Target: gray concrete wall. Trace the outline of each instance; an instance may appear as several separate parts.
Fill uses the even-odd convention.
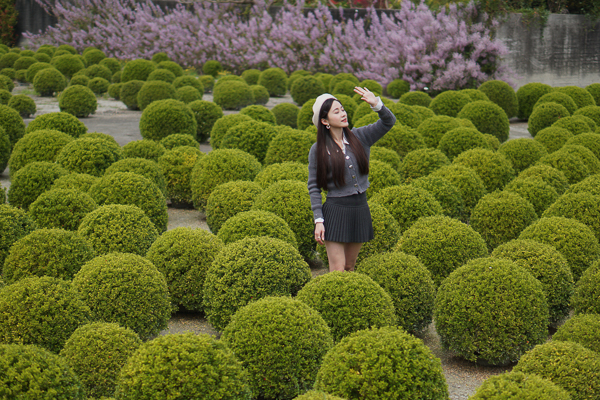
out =
[[[516,72],[515,81],[519,87],[529,82],[539,82],[548,84],[552,86],[562,86],[571,85],[584,87],[592,83],[600,83],[600,22],[591,22],[589,18],[582,15],[567,15],[551,14],[543,28],[535,21],[528,23],[524,22],[521,14],[512,14],[502,23],[497,32],[497,36],[508,48],[510,52],[503,62]]]

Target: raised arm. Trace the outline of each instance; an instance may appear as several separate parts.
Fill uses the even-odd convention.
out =
[[[315,222],[323,222],[322,204],[321,189],[317,185],[317,171],[316,148],[316,143],[312,145],[309,154],[309,173],[308,184],[307,184],[311,202],[311,206],[314,216]]]
[[[394,125],[396,121],[395,115],[386,107],[384,105],[380,97],[376,97],[372,92],[365,88],[356,87],[354,91],[361,95],[361,99],[365,101],[370,105],[372,110],[378,113],[380,118],[376,123],[366,126],[358,128],[354,128],[352,131],[363,144],[370,147],[388,132]]]

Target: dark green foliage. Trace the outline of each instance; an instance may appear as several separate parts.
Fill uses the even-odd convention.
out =
[[[546,399],[565,400],[571,400],[570,395],[563,389],[553,383],[549,379],[545,379],[533,374],[525,374],[521,372],[509,372],[499,375],[490,377],[477,389],[476,393],[468,398],[471,400],[499,400],[507,398],[516,398],[524,400]]]
[[[195,101],[202,100],[202,96],[205,90],[199,91],[195,87],[188,86],[184,86],[176,90],[176,98],[181,101],[187,104]]]
[[[152,61],[158,64],[159,63],[163,61],[169,61],[170,59],[166,53],[163,52],[159,52],[152,55]]]
[[[372,118],[378,118],[378,114],[372,110],[370,105],[364,101],[360,100],[359,96],[359,102],[357,107],[352,115],[352,120],[357,123],[361,118],[368,115]],[[386,107],[390,108],[396,104],[393,101],[386,98],[381,98],[382,102]],[[360,126],[367,125],[365,124]]]
[[[431,102],[429,106],[437,115],[443,115],[452,117],[456,117],[463,107],[472,101],[469,96],[454,90],[448,90],[436,96]]]
[[[380,96],[383,92],[383,86],[376,81],[371,79],[367,79],[362,81],[357,86],[364,88],[365,87],[378,96]]]
[[[580,314],[569,319],[560,327],[552,338],[554,341],[565,341],[577,343],[597,353],[600,353],[600,315],[596,314]]]
[[[80,138],[69,143],[63,147],[56,157],[56,162],[71,172],[84,173],[96,176],[102,176],[107,168],[113,163],[122,158],[122,149],[116,145],[112,145],[104,139],[98,138]]]
[[[181,334],[173,334],[160,337],[144,344],[131,356],[119,375],[116,391],[117,398],[124,400],[136,400],[149,396],[154,399],[163,400],[180,397],[190,399],[249,400],[253,398],[250,390],[248,373],[244,369],[232,351],[222,342],[206,334],[198,335],[189,332]]]
[[[588,177],[591,173],[584,160],[582,160],[576,153],[565,151],[554,151],[556,152],[543,157],[539,160],[538,164],[544,164],[552,167],[562,172],[565,176],[569,184],[575,184]]]
[[[9,78],[4,75],[0,74],[0,86],[2,89],[6,89],[8,92],[12,92],[12,91],[14,88],[14,84],[13,79]]]
[[[384,162],[376,160],[371,160],[369,167],[369,179],[370,185],[367,191],[367,196],[369,199],[378,192],[387,187],[396,186],[402,183],[401,175],[390,165]]]
[[[28,56],[24,56],[20,55],[22,56],[18,58],[13,65],[13,68],[17,71],[22,70],[26,70],[32,65],[36,63],[38,61],[33,57]]]
[[[192,191],[190,181],[192,171],[196,163],[204,154],[197,148],[193,148],[189,146],[181,146],[165,152],[158,160],[160,166],[167,181],[167,187],[166,198],[170,201],[172,205],[188,205],[192,203]]]
[[[67,85],[67,82],[64,76],[57,69],[53,68],[45,68],[36,73],[33,82],[34,89],[42,96],[52,96],[56,93],[63,91]]]
[[[187,134],[183,134],[173,133],[160,140],[160,142],[167,150],[171,150],[176,147],[183,146],[187,146],[197,148],[199,148],[199,143],[195,140],[193,136]]]
[[[584,271],[580,279],[577,283],[574,295],[572,298],[571,304],[576,314],[600,314],[600,261],[596,260],[591,266]]]
[[[33,83],[35,75],[40,71],[47,68],[53,68],[53,66],[48,62],[38,62],[34,64],[33,64],[27,69],[27,73],[26,77],[28,82]]]
[[[66,112],[80,118],[84,118],[92,114],[94,114],[98,106],[96,97],[92,91],[92,90],[87,87],[79,85],[74,85],[66,88],[59,97],[59,107],[61,112]],[[47,71],[51,71],[51,69],[41,70],[36,76],[36,78],[43,74]]]
[[[432,321],[433,307],[436,289],[430,273],[416,257],[400,252],[390,252],[371,256],[363,260],[357,267],[356,271],[367,275],[380,285],[391,297],[394,304],[399,326],[411,333],[418,333],[424,330]]]
[[[229,110],[238,110],[254,103],[254,97],[251,89],[245,82],[233,81],[227,81],[216,86],[213,90],[213,101],[224,109]]]
[[[600,154],[600,142],[597,141],[600,139],[600,134],[594,134],[590,133],[588,134],[581,134],[570,139],[561,149],[561,151],[574,154],[580,156],[588,168],[591,174],[595,174],[600,173],[600,160],[598,157]]]
[[[482,257],[486,257],[488,253],[485,242],[473,228],[461,222],[446,216],[435,216],[420,219],[401,235],[396,250],[416,256],[429,270],[436,285],[440,285],[445,278],[458,268],[470,260]]]
[[[9,161],[11,154],[11,145],[9,137],[5,130],[0,125],[0,171],[4,171]],[[2,189],[2,193],[4,193],[4,189]],[[0,203],[5,203],[2,200]],[[3,194],[1,197],[4,198]]]
[[[99,77],[103,78],[110,82],[112,80],[113,72],[108,68],[101,65],[90,65],[85,69],[80,71],[75,75],[83,74],[87,76],[91,79]]]
[[[13,68],[14,64],[20,57],[20,55],[15,53],[9,52],[6,53],[1,55],[0,58],[0,69],[9,68]]]
[[[550,341],[550,342],[537,346],[532,350],[523,355],[512,371],[538,375],[543,378],[548,379],[568,392],[573,400],[591,399],[597,397],[600,392],[600,355],[576,343],[561,341]],[[574,375],[573,371],[578,371]]]
[[[232,114],[226,115],[217,119],[213,125],[210,136],[210,144],[213,149],[218,149],[221,147],[221,143],[222,139],[230,128],[240,123],[252,121],[253,119],[248,116],[237,113],[238,114]]]
[[[171,72],[177,77],[183,76],[184,72],[183,68],[178,64],[175,62],[169,60],[165,60],[158,63],[157,68],[157,70],[163,69]]]
[[[148,81],[143,84],[138,93],[137,98],[137,102],[139,109],[143,111],[152,103],[156,101],[176,98],[176,93],[174,87],[170,83],[162,81]]]
[[[74,288],[81,294],[83,300],[89,306],[93,320],[117,323],[136,332],[143,341],[166,328],[170,313],[170,305],[169,294],[165,277],[151,262],[139,255],[122,253],[111,253],[99,256],[87,262],[75,276],[72,283]]]
[[[577,184],[573,185],[569,188],[568,193],[573,193],[588,192],[596,196],[600,196],[600,174],[596,174],[590,176]]]
[[[336,83],[335,87],[333,87],[332,92],[334,95],[338,95],[342,94],[347,96],[352,97],[355,95],[354,88],[357,86],[355,82],[348,80],[341,80]],[[317,78],[314,78],[319,84],[320,82]],[[300,104],[302,103],[297,103]]]
[[[592,230],[584,224],[576,220],[563,217],[543,217],[525,229],[518,238],[521,239],[530,239],[554,246],[568,260],[575,282],[579,279],[584,271],[600,256],[600,246]]]
[[[118,60],[114,58],[103,58],[99,63],[100,66],[103,66],[109,69],[113,75],[121,70],[121,66]]]
[[[548,308],[541,283],[526,270],[510,260],[489,258],[480,258],[469,262],[456,270],[441,284],[435,301],[434,318],[437,332],[440,334],[442,347],[470,361],[483,361],[493,365],[501,365],[517,361],[526,352],[538,344],[545,342],[548,334]]]
[[[304,103],[298,113],[297,124],[298,129],[303,130],[307,129],[309,127],[314,126],[312,120],[313,113],[312,108],[315,103],[316,99],[311,99]]]
[[[390,110],[393,112],[397,119],[397,123],[407,126],[411,128],[415,129],[422,123],[420,115],[409,106],[401,103],[397,103],[390,106]]]
[[[12,68],[2,68],[0,71],[0,75],[8,77],[11,81],[12,82],[15,78],[15,70]]]
[[[424,121],[418,126],[418,131],[422,136],[424,142],[427,147],[438,148],[439,142],[446,132],[461,127],[460,123],[454,118],[446,116],[435,116]]]
[[[301,76],[294,80],[293,84],[291,85],[290,92],[293,99],[298,105],[302,105],[310,99],[315,98],[326,92],[323,83],[317,78],[310,75],[305,76]],[[347,93],[333,90],[335,91],[332,93],[340,93],[347,94]],[[351,91],[353,92],[354,83],[351,83]]]
[[[435,113],[429,108],[421,106],[415,105],[409,107],[414,111],[420,116],[421,120],[421,121],[425,121],[427,119],[435,117]]]
[[[69,86],[76,85],[78,85],[87,86],[90,80],[90,78],[88,76],[84,75],[75,75],[69,82]]]
[[[509,259],[529,271],[534,277],[540,281],[548,303],[550,323],[556,323],[568,316],[570,299],[573,293],[573,277],[567,259],[551,245],[532,240],[517,239],[498,246],[492,253],[490,257]]]
[[[60,354],[81,380],[88,396],[110,396],[114,394],[117,379],[119,372],[128,359],[142,343],[136,333],[129,329],[121,327],[117,324],[113,323],[96,322],[79,327],[66,342]]]
[[[516,96],[517,96],[519,109],[517,114],[518,118],[527,120],[529,118],[538,99],[544,95],[553,91],[554,89],[548,85],[540,83],[529,83],[517,89]]]
[[[600,106],[586,106],[584,107],[579,109],[575,112],[574,116],[580,115],[583,116],[587,117],[593,120],[596,124],[596,125],[600,125]]]
[[[8,90],[0,89],[0,104],[7,105],[8,105],[8,103],[13,96],[12,95]]]
[[[169,70],[165,69],[157,69],[150,73],[147,79],[148,83],[150,81],[163,81],[168,83],[171,84],[174,82],[176,78],[175,74]]]
[[[485,186],[488,191],[500,190],[515,177],[515,172],[509,160],[500,153],[485,149],[478,148],[465,151],[454,159],[454,163],[460,164],[475,170],[482,180]]]
[[[28,96],[23,94],[12,96],[8,103],[8,106],[14,109],[19,113],[22,118],[28,118],[36,112],[36,106],[34,100]]]
[[[156,68],[154,63],[148,60],[140,59],[136,59],[126,63],[122,71],[121,82],[125,83],[133,80],[146,81],[151,72],[153,72]]]
[[[516,116],[519,109],[517,95],[511,86],[505,82],[497,80],[491,80],[483,83],[478,89],[484,93],[488,97],[490,101],[501,107],[505,112],[508,118]]]
[[[264,236],[279,239],[288,243],[296,248],[298,247],[295,235],[286,222],[273,213],[253,210],[237,213],[226,221],[219,230],[218,236],[226,245],[248,237],[254,238]]]
[[[255,85],[259,82],[258,81],[261,71],[257,69],[248,69],[244,71],[243,71],[241,75],[240,76],[245,80],[248,85]]]
[[[215,60],[207,60],[209,61],[205,62],[202,69],[203,69],[204,74],[211,75],[216,78],[217,77],[219,72],[223,71],[223,68],[220,62]]]
[[[488,101],[475,101],[466,105],[458,114],[458,118],[463,118],[469,120],[474,124],[478,131],[495,136],[500,142],[504,142],[509,138],[510,125],[508,117],[501,107]]]
[[[394,99],[399,98],[406,93],[410,91],[410,84],[402,79],[395,79],[389,83],[386,87],[386,91],[389,96]]]
[[[544,211],[558,198],[558,194],[554,187],[539,177],[517,177],[505,186],[504,190],[515,193],[519,195],[532,204],[538,216],[541,216]]]
[[[502,144],[498,150],[498,152],[505,156],[511,163],[516,172],[519,173],[533,165],[541,158],[547,154],[547,151],[544,145],[538,141],[525,138],[513,139]]]
[[[383,147],[396,151],[400,157],[404,157],[411,151],[424,148],[425,146],[423,138],[417,130],[398,124],[393,127],[390,130],[385,136],[376,142],[374,146]]]
[[[539,105],[533,109],[528,122],[528,131],[534,138],[538,132],[545,128],[552,126],[557,121],[562,118],[571,116],[570,115],[569,111],[563,106],[557,103],[551,102]]]
[[[263,86],[259,85],[251,85],[250,88],[251,89],[254,100],[254,104],[261,105],[266,105],[270,98],[268,90]]]
[[[429,107],[432,99],[427,93],[418,91],[414,91],[412,92],[407,92],[401,96],[398,102],[408,105],[416,105],[425,107]]]
[[[42,277],[28,277],[0,289],[0,341],[4,343],[35,344],[57,354],[71,334],[80,326],[87,323],[90,318],[90,310],[81,299],[76,289],[72,287],[70,283],[61,279],[46,276]]]
[[[488,97],[484,92],[477,89],[461,89],[460,92],[470,97],[472,101],[491,101]]]
[[[578,109],[589,106],[597,106],[596,102],[590,92],[583,88],[575,86],[566,86],[562,87],[559,87],[555,89],[557,92],[566,94],[570,96],[574,101]]]
[[[468,216],[479,200],[487,192],[483,181],[475,170],[466,166],[459,164],[453,164],[447,167],[443,167],[433,173],[432,176],[439,176],[448,180],[457,187],[465,203],[465,212]]]
[[[568,95],[564,93],[558,91],[554,91],[544,95],[538,99],[533,108],[535,110],[536,107],[542,104],[552,102],[559,104],[565,107],[571,116],[578,108],[578,107],[574,100]]]
[[[26,212],[20,209],[4,204],[0,204],[0,231],[3,233],[0,236],[0,266],[4,265],[5,259],[8,254],[9,250],[14,243],[37,228],[34,222]]]
[[[204,86],[205,92],[206,93],[211,93],[215,83],[215,78],[210,75],[200,75],[197,80]],[[189,76],[184,76],[180,78],[192,78]]]
[[[108,86],[108,88],[107,92],[109,96],[116,100],[120,100],[121,98],[121,89],[123,85],[122,83],[113,83]]]
[[[429,176],[419,178],[411,182],[412,185],[426,190],[432,194],[440,204],[443,210],[443,214],[454,218],[459,219],[463,217],[465,212],[465,203],[458,188],[448,180],[440,176],[432,175],[427,175]]]
[[[147,139],[142,140],[134,141],[128,143],[122,148],[123,154],[125,158],[143,158],[158,162],[159,157],[163,155],[166,151],[163,145],[156,141]]]
[[[268,296],[275,295],[285,296],[294,295],[311,279],[310,269],[296,249],[290,244],[278,239],[266,237],[249,237],[229,244],[218,254],[207,273],[204,288],[204,303],[207,319],[217,329],[222,331],[230,321],[235,312],[248,303]]]
[[[595,101],[596,105],[600,104],[600,83],[593,83],[589,85],[584,88],[591,94]]]
[[[120,252],[144,255],[158,236],[158,232],[153,223],[138,206],[113,204],[99,207],[85,216],[78,229],[78,233],[85,238],[94,248],[97,254],[105,254],[113,252]]]
[[[323,358],[333,344],[330,330],[320,314],[300,301],[284,297],[268,297],[252,303],[242,308],[236,313],[223,333],[222,339],[237,355],[250,376],[251,388],[254,395],[267,399],[290,399],[312,387]]]
[[[37,346],[18,344],[1,344],[0,349],[0,386],[8,393],[15,398],[31,399],[86,400],[85,390],[78,376],[67,364],[64,359]]]
[[[199,142],[205,142],[210,137],[212,129],[216,121],[224,115],[221,107],[213,102],[202,100],[197,100],[187,104],[191,110],[197,122],[197,132],[196,137]]]
[[[193,167],[190,181],[192,197],[195,207],[200,209],[204,208],[209,196],[216,186],[228,182],[236,180],[253,180],[260,170],[261,166],[260,162],[253,156],[238,149],[221,149],[212,151],[200,159]]]
[[[479,148],[489,149],[488,143],[484,135],[477,130],[472,128],[461,127],[459,128],[453,129],[445,133],[440,140],[437,148],[451,160],[452,160],[457,156],[467,150]]]
[[[115,172],[103,176],[89,189],[89,194],[99,206],[113,204],[134,205],[139,207],[148,216],[155,226],[159,233],[166,231],[168,219],[166,199],[158,187],[152,181],[141,175],[131,172]]]
[[[276,182],[282,180],[296,180],[304,182],[308,180],[308,168],[306,164],[302,164],[298,162],[284,162],[282,163],[277,163],[266,166],[262,171],[258,173],[254,180],[257,183],[264,189]]]
[[[297,123],[299,108],[291,103],[281,103],[272,108],[271,111],[275,116],[277,125],[285,125],[295,129],[297,127]]]
[[[85,69],[85,66],[81,59],[75,55],[71,55],[65,54],[66,55],[55,56],[51,61],[52,66],[62,73],[68,80],[74,75],[81,70]]]
[[[144,139],[150,139],[158,141],[172,133],[186,134],[191,135],[195,138],[197,131],[197,123],[193,112],[187,105],[177,100],[170,99],[155,101],[145,108],[140,120],[140,133]]]
[[[580,115],[576,116],[562,118],[555,122],[551,127],[557,127],[566,129],[570,131],[574,135],[578,135],[584,133],[595,133],[595,129],[593,130],[587,122],[581,117],[584,117]]]
[[[240,114],[248,116],[257,121],[262,122],[268,123],[272,125],[276,125],[276,118],[274,114],[267,108],[263,106],[259,105],[253,105],[243,108],[240,112]]]
[[[522,171],[518,176],[520,178],[540,178],[553,187],[559,195],[565,192],[569,186],[568,180],[563,172],[547,164],[536,164]]]
[[[76,230],[86,214],[97,208],[97,204],[86,192],[73,189],[56,189],[57,179],[51,189],[41,194],[31,205],[29,211],[30,216],[40,228],[59,228],[69,230]]]
[[[8,193],[8,200],[11,205],[28,210],[29,206],[36,200],[39,195],[49,189],[55,179],[67,174],[67,171],[60,166],[50,162],[32,162],[22,168],[12,177],[12,181]]]
[[[109,167],[105,172],[105,176],[118,172],[132,172],[145,177],[155,184],[161,191],[164,195],[166,192],[166,180],[160,167],[156,161],[140,158],[126,158],[116,162]]]
[[[234,181],[225,183],[216,187],[208,198],[205,212],[207,223],[212,232],[217,233],[225,221],[240,212],[249,211],[258,195],[262,192],[262,188],[256,183],[248,181]]]
[[[234,126],[228,129],[226,133],[223,137],[220,143],[220,148],[229,149],[240,149],[256,157],[258,161],[263,162],[268,148],[271,141],[277,132],[275,128],[270,124],[256,121],[248,121]]]
[[[97,95],[101,95],[107,92],[110,84],[108,80],[105,79],[100,77],[95,77],[97,78],[94,78],[89,81],[87,86],[91,89],[93,93]]]
[[[86,193],[90,190],[89,189],[99,178],[88,174],[70,173],[59,178],[55,180],[53,185],[51,186],[51,190],[58,189],[74,189],[81,192]]]
[[[84,50],[83,55],[86,61],[87,65],[92,65],[100,63],[106,56],[103,51],[96,49],[90,49],[89,51],[85,51]]]
[[[27,81],[26,77],[27,71],[25,70],[19,70],[15,72],[15,74],[16,80],[20,83],[27,83]]]
[[[175,89],[178,89],[185,86],[191,86],[195,88],[200,91],[201,89],[202,91],[205,86],[202,81],[198,79],[193,77],[193,76],[186,75],[184,76],[178,77],[173,81],[173,85]]]
[[[354,85],[358,86],[359,84],[359,80],[353,74],[349,73],[338,73],[330,79],[328,86],[324,88],[327,89],[329,93],[335,93],[335,91],[334,90],[338,83],[344,81],[350,81],[354,83]]]
[[[165,276],[172,303],[172,308],[175,312],[179,306],[187,310],[203,311],[202,301],[204,293],[203,288],[207,271],[217,255],[223,247],[223,242],[215,235],[202,229],[193,229],[185,227],[179,227],[164,233],[154,242],[146,254],[146,258],[153,263],[160,272]]]
[[[23,167],[31,162],[42,161],[54,162],[58,154],[64,146],[74,140],[72,137],[65,133],[54,130],[40,129],[27,134],[16,143],[13,149],[8,165],[12,176]]]
[[[394,170],[399,171],[401,162],[400,156],[393,150],[381,147],[372,147],[370,150],[370,159],[384,162],[389,164]]]
[[[262,71],[259,77],[258,84],[267,88],[268,92],[271,97],[280,97],[286,94],[287,88],[287,75],[282,69],[278,68],[269,68],[263,71]]]
[[[363,330],[345,338],[327,353],[324,358],[314,388],[351,400],[367,398],[375,400],[392,400],[424,398],[435,400],[449,400],[447,387],[440,360],[432,354],[422,341],[396,327],[383,327],[385,328]]]
[[[560,196],[543,214],[544,217],[564,217],[574,219],[587,225],[593,232],[596,237],[600,240],[600,197],[587,192],[580,192],[578,193],[567,193]]]
[[[446,156],[440,150],[426,148],[428,149],[420,149],[409,152],[402,161],[400,168],[400,173],[405,182],[410,182],[415,179],[426,176],[438,169],[451,163]]]
[[[127,108],[131,110],[139,110],[137,96],[140,90],[144,84],[144,81],[136,80],[130,80],[130,81],[123,83],[121,87],[120,98]]]

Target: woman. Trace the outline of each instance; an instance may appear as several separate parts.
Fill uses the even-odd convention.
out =
[[[315,238],[319,244],[325,244],[331,270],[344,271],[353,271],[362,244],[374,238],[371,216],[365,192],[369,186],[368,180],[370,147],[394,126],[396,119],[393,113],[383,105],[381,99],[365,88],[357,87],[353,90],[379,114],[380,120],[374,124],[350,130],[348,126],[348,117],[341,103],[333,95],[325,94],[318,97],[313,108],[313,122],[317,127],[317,142],[311,147],[309,155],[309,174],[308,185],[315,224]],[[327,190],[327,201],[322,205],[321,190]]]

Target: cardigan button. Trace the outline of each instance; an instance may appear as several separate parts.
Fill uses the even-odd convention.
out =
[[[346,156],[346,159],[350,159],[350,157],[348,156]]]
[[[351,175],[353,176],[351,177],[355,179],[357,177],[355,175]]]
[[[358,184],[354,184],[355,187],[358,187]]]
[[[354,166],[350,165],[349,164],[349,168],[352,168]]]

